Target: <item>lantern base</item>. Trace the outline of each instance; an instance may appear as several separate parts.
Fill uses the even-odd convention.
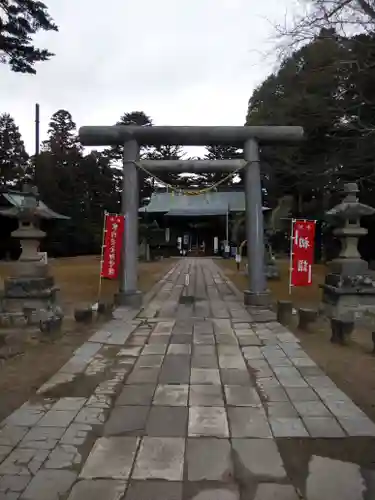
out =
[[[2,300],[4,311],[9,312],[19,312],[28,309],[36,311],[48,309],[57,305],[57,295],[59,288],[54,285],[54,280],[52,276],[42,277],[29,277],[21,277],[7,278],[4,282],[4,291]]]

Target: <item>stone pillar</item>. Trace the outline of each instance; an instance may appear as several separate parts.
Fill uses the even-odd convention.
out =
[[[261,185],[258,144],[256,140],[250,139],[244,144],[244,158],[249,163],[245,168],[245,192],[246,214],[246,231],[248,262],[248,275],[249,289],[244,291],[244,303],[247,305],[253,305],[257,306],[267,305],[269,300],[269,293],[267,289],[265,273],[264,258],[265,253],[264,248],[264,232]]]
[[[15,271],[15,275],[20,276],[46,276],[48,272],[48,265],[42,262],[38,251],[40,245],[40,241],[47,235],[37,227],[33,222],[20,220],[18,229],[12,232],[11,236],[20,240],[21,252]]]
[[[123,177],[122,204],[121,211],[125,218],[125,225],[122,260],[123,264],[120,282],[119,292],[116,296],[116,303],[119,305],[129,305],[135,307],[139,307],[142,302],[142,295],[138,288],[138,219],[139,199],[138,170],[134,162],[137,161],[139,154],[139,144],[134,140],[130,140],[124,143],[123,164]]]

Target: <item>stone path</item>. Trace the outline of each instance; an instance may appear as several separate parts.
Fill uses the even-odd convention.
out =
[[[27,402],[5,420],[0,427],[0,500],[79,500],[87,498],[91,500],[297,500],[303,498],[310,500],[355,500],[375,498],[365,495],[366,488],[375,487],[375,476],[368,470],[366,483],[358,466],[314,456],[309,465],[310,473],[301,491],[288,472],[278,447],[280,438],[335,438],[337,442],[355,436],[375,436],[375,426],[366,416],[319,368],[305,353],[292,333],[276,322],[271,311],[245,309],[239,295],[211,259],[187,259],[179,262],[162,280],[142,310],[117,309],[114,318],[76,351],[71,359]]]

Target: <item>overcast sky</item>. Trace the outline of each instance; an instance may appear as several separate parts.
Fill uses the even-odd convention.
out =
[[[14,118],[19,126],[28,151],[34,153],[34,106],[39,101],[41,108],[41,140],[45,138],[50,116],[59,109],[64,108],[71,112],[78,127],[84,125],[112,125],[125,112],[141,110],[151,116],[156,125],[244,125],[248,100],[253,90],[273,68],[272,56],[268,57],[271,47],[272,23],[281,22],[293,0],[76,0],[72,1],[44,0],[60,31],[39,35],[37,39],[39,45],[47,48],[56,54],[50,61],[38,64],[36,76],[13,73],[4,65],[0,65],[0,112],[9,112]]]

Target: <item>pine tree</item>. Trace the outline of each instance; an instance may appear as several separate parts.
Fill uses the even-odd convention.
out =
[[[52,244],[52,250],[60,254],[78,254],[81,248],[83,252],[88,251],[85,242],[89,236],[85,233],[86,203],[86,185],[82,180],[81,172],[83,159],[82,148],[79,144],[75,124],[70,113],[65,110],[60,110],[52,115],[49,125],[48,138],[42,145],[42,151],[36,162],[36,180],[42,200],[54,210],[71,218],[69,223],[59,223],[54,225],[50,234],[50,240]]]
[[[20,134],[19,129],[14,120],[9,114],[5,113],[0,116],[0,186],[7,187],[20,188],[20,184],[26,177],[28,165],[28,156],[26,152],[24,143]]]
[[[85,210],[92,222],[102,221],[104,211],[111,213],[119,213],[120,209],[121,187],[120,183],[121,179],[118,169],[112,168],[108,158],[102,155],[102,153],[94,150],[87,155],[83,157],[79,171],[78,183],[81,187],[86,205]]]
[[[154,147],[141,147],[140,152],[140,159],[159,160],[175,160],[182,159],[185,154],[181,146],[165,145]],[[153,126],[153,121],[150,116],[142,111],[132,111],[134,112],[124,113],[115,125],[133,125],[145,127]],[[140,200],[144,199],[149,197],[157,185],[161,184],[156,181],[153,176],[149,176],[146,172],[141,169],[139,170]],[[156,175],[163,182],[173,185],[186,185],[186,178],[174,172],[163,172]],[[103,154],[108,156],[114,166],[122,168],[123,145],[110,147]]]
[[[81,210],[85,217],[80,217],[82,224],[80,231],[80,238],[84,238],[84,244],[89,251],[99,251],[102,241],[103,217],[105,211],[112,213],[120,213],[121,184],[120,186],[121,179],[118,170],[110,166],[110,160],[99,151],[91,151],[89,154],[83,157],[77,172],[76,182],[80,190]]]
[[[47,60],[54,55],[45,49],[39,49],[32,44],[32,38],[38,31],[58,31],[58,29],[49,15],[45,4],[40,1],[28,0],[0,0],[0,63],[4,63],[9,65],[12,71],[18,72],[35,74],[34,63]]]
[[[237,159],[242,157],[243,155],[242,151],[237,148],[233,146],[227,146],[215,145],[213,146],[207,146],[206,149],[205,159],[212,160],[216,160]],[[203,175],[204,181],[207,184],[213,184],[218,182],[228,176],[228,172],[214,172],[212,173],[207,173]],[[226,186],[233,184],[233,179],[232,177],[222,183]],[[240,172],[240,177],[242,181],[242,175]]]
[[[134,111],[129,113],[124,113],[116,124],[117,125],[125,125],[148,126],[152,126],[152,119],[142,111]],[[112,162],[116,162],[120,167],[121,165],[123,154],[123,148],[122,144],[117,146],[113,146],[105,150],[104,154],[108,156]],[[148,148],[142,148],[140,152],[141,156],[147,154]]]
[[[166,146],[161,146],[150,148],[150,150],[144,155],[145,159],[154,160],[182,160],[185,154],[182,147],[178,145],[164,145]],[[183,186],[187,184],[184,181],[184,176],[181,177],[182,174],[171,171],[163,171],[155,174],[157,178],[164,183],[174,186]],[[153,190],[158,184],[157,179],[152,178],[145,181],[151,184]]]
[[[80,163],[82,159],[81,147],[78,142],[75,124],[70,113],[65,110],[60,110],[52,115],[49,125],[48,134],[48,139],[42,143],[42,151],[36,169],[36,176],[38,185],[40,186],[42,197],[50,200],[57,211],[70,211],[65,215],[71,215],[72,210],[79,200],[80,191],[76,181],[78,177],[78,171]]]
[[[78,138],[76,129],[76,125],[72,118],[72,116],[67,110],[60,109],[52,115],[49,125],[48,133],[49,137],[46,141],[43,142],[43,149],[57,155],[80,151],[81,149]]]
[[[120,120],[115,124],[119,125],[124,125],[147,126],[152,126],[153,122],[151,118],[142,111],[132,111],[134,112],[125,113],[121,116]]]
[[[207,152],[205,156],[206,159],[211,160],[235,159],[240,157],[242,153],[239,149],[233,146],[226,146],[216,145],[214,146],[207,146],[206,148]]]

